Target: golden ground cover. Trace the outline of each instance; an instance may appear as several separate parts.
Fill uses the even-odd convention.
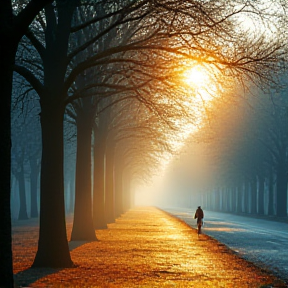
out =
[[[112,287],[204,287],[250,287],[287,287],[284,283],[273,276],[240,258],[224,245],[204,234],[197,238],[196,230],[191,228],[183,222],[154,207],[140,207],[130,210],[119,218],[105,230],[96,230],[98,241],[88,243],[70,242],[71,256],[77,267],[66,269],[29,269],[36,253],[38,236],[38,226],[36,220],[27,220],[32,226],[22,225],[13,227],[13,241],[14,271],[16,281],[19,286],[40,287]],[[72,223],[72,217],[68,217],[67,222],[68,239],[70,238]]]

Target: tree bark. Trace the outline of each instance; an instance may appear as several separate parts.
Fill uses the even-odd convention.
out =
[[[106,158],[105,181],[105,212],[107,223],[111,223],[115,222],[115,203],[114,182],[114,145],[113,141],[111,141],[106,145],[105,160]]]
[[[242,211],[242,195],[243,195],[242,193],[243,189],[242,184],[241,182],[237,187],[237,213],[241,213]]]
[[[127,169],[123,171],[123,207],[124,211],[126,211],[130,209],[132,205],[131,200],[131,190],[130,175],[129,170],[128,172]]]
[[[38,188],[37,190],[38,184],[39,166],[38,166],[36,157],[35,159],[30,159],[30,167],[31,171],[30,176],[31,196],[31,218],[36,218],[38,217],[38,213],[37,194]]]
[[[264,192],[265,182],[265,178],[263,176],[259,176],[258,179],[259,183],[258,200],[258,214],[263,215],[264,215]]]
[[[18,220],[24,220],[28,219],[27,209],[26,196],[25,181],[24,168],[23,161],[21,164],[20,170],[21,171],[17,172],[17,176],[19,192],[20,207],[19,209]]]
[[[219,189],[218,187],[215,191],[215,209],[216,211],[220,211],[220,194]]]
[[[68,242],[67,239],[65,217],[64,192],[63,155],[63,121],[64,109],[60,109],[56,107],[50,107],[47,103],[42,108],[41,116],[42,136],[42,154],[41,177],[40,213],[40,226],[39,233],[38,250],[32,267],[49,267],[53,268],[70,267],[74,266],[70,257]]]
[[[269,192],[268,199],[268,215],[274,215],[274,176],[273,169],[271,166],[269,176],[269,189],[268,194]]]
[[[92,129],[90,123],[89,113],[85,111],[78,112],[76,123],[77,121],[77,144],[76,167],[76,175],[75,196],[74,219],[71,237],[71,241],[93,241],[97,240],[95,233],[92,216],[92,202],[91,179],[91,141]]]
[[[115,164],[115,213],[116,217],[119,217],[124,212],[123,205],[123,174],[122,170],[123,171],[121,162],[118,160]]]
[[[106,229],[107,225],[105,215],[105,201],[104,194],[105,196],[104,185],[104,170],[105,148],[105,139],[101,133],[101,136],[99,131],[95,126],[94,133],[94,165],[93,198],[93,220],[95,229]]]
[[[257,214],[257,180],[256,176],[252,179],[251,184],[251,214]]]
[[[231,187],[231,212],[234,213],[236,212],[236,191],[237,191],[235,186]]]
[[[227,189],[228,188],[224,187],[222,189],[222,211],[227,212]]]
[[[282,160],[279,164],[277,171],[277,193],[276,204],[277,202],[276,208],[277,206],[276,213],[277,217],[287,217],[287,182],[286,171],[285,162],[283,161]]]
[[[1,1],[0,8],[0,56],[1,60],[0,79],[1,98],[0,113],[1,132],[0,151],[0,202],[0,282],[0,287],[11,288],[15,287],[14,286],[12,260],[12,248],[11,225],[11,210],[10,206],[11,180],[11,115],[10,117],[11,109],[12,79],[14,62],[17,46],[18,43],[14,42],[6,34],[2,35],[3,30],[7,28],[8,22],[7,18],[12,21],[12,11],[6,1]],[[8,17],[3,17],[2,13],[9,14]]]
[[[28,27],[35,17],[43,8],[48,3],[53,0],[31,0],[22,12],[15,17],[12,12],[11,0],[0,1],[0,2],[0,55],[1,60],[0,79],[1,99],[0,112],[1,133],[0,150],[0,198],[0,268],[0,287],[10,288],[14,287],[12,259],[11,215],[10,201],[11,185],[11,179],[10,175],[11,171],[11,103],[12,87],[13,69],[18,43],[27,30]]]
[[[61,268],[73,266],[70,255],[66,231],[65,214],[64,178],[63,128],[64,103],[66,95],[65,85],[64,81],[67,68],[67,63],[66,63],[72,16],[75,9],[76,0],[67,1],[61,0],[58,4],[57,16],[53,5],[48,5],[45,10],[46,20],[47,23],[45,32],[46,46],[45,56],[43,56],[44,78],[44,85],[42,93],[40,96],[41,112],[42,144],[41,181],[40,188],[41,192],[40,199],[40,225],[38,246],[38,250],[32,267],[42,267]]]
[[[208,210],[211,210],[211,191],[207,191],[206,196],[207,194],[207,206]]]
[[[244,185],[244,209],[245,213],[249,213],[249,183],[246,179]]]

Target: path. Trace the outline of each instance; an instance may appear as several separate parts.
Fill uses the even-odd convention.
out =
[[[13,245],[15,278],[19,285],[33,287],[72,287],[76,288],[93,287],[195,287],[242,287],[286,287],[283,282],[268,273],[241,259],[224,245],[205,235],[201,235],[199,240],[196,232],[183,222],[158,209],[151,207],[143,207],[130,210],[104,230],[96,230],[96,234],[99,241],[79,244],[71,252],[72,259],[77,266],[69,269],[28,269],[31,264],[35,255],[38,231],[36,226],[29,228],[23,225],[13,227]],[[69,238],[71,233],[72,220],[70,217],[67,221],[67,229]]]
[[[205,223],[203,229],[204,233],[218,240],[226,245],[237,253],[242,257],[260,266],[261,267],[270,269],[275,274],[284,279],[288,284],[288,251],[287,247],[288,241],[288,223],[263,220],[263,219],[252,218],[225,213],[214,212],[210,211],[205,211]],[[192,213],[191,209],[176,207],[178,208],[167,208],[163,210],[170,212],[173,215],[183,220],[189,225],[195,229],[195,221],[193,218],[194,210]]]

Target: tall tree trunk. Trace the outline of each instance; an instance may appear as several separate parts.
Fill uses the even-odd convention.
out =
[[[120,163],[116,163],[115,166],[115,211],[116,217],[120,217],[123,212],[124,212],[123,205],[123,187],[122,170],[121,165]]]
[[[220,194],[219,189],[218,187],[215,191],[215,209],[216,211],[220,211]]]
[[[236,190],[237,192],[236,186],[232,186],[234,187],[231,187],[231,212],[234,213],[236,212]]]
[[[113,141],[107,142],[105,156],[106,161],[105,178],[105,212],[107,223],[111,223],[115,222],[115,204],[114,183],[114,145]]]
[[[273,169],[274,168],[270,167],[269,178],[269,189],[268,194],[269,192],[268,199],[268,215],[274,215],[274,176]]]
[[[75,203],[74,212],[74,219],[71,237],[71,241],[93,241],[97,240],[93,223],[92,214],[92,202],[91,179],[91,141],[92,129],[89,123],[92,120],[85,116],[90,115],[85,113],[82,114],[83,111],[77,115],[77,144],[76,167]]]
[[[130,209],[132,205],[131,200],[131,190],[130,175],[129,170],[128,172],[127,169],[123,171],[123,208],[125,212]]]
[[[208,203],[207,202],[208,206],[208,209],[211,210],[212,204],[212,191],[208,191],[207,193]]]
[[[105,215],[105,202],[104,194],[105,196],[104,185],[104,170],[105,148],[105,142],[102,134],[101,136],[96,126],[94,129],[94,165],[93,198],[93,220],[95,229],[106,229],[107,227]]]
[[[21,164],[20,170],[21,171],[17,172],[18,185],[19,189],[19,194],[20,206],[19,211],[18,220],[24,220],[28,219],[27,209],[26,196],[25,181],[24,168],[23,161]]]
[[[12,78],[15,55],[17,47],[16,43],[11,43],[11,39],[5,35],[5,31],[9,24],[8,20],[12,20],[12,12],[11,6],[7,7],[7,1],[2,1],[0,8],[0,56],[1,60],[0,79],[1,98],[0,113],[1,132],[0,151],[0,233],[0,287],[11,288],[14,286],[12,261],[12,248],[11,225],[11,207],[10,203],[11,183],[11,115],[10,117],[11,109]],[[7,17],[3,17],[3,12],[11,12],[11,14]],[[5,8],[8,11],[4,11]]]
[[[34,260],[33,267],[49,267],[53,268],[68,267],[72,267],[73,263],[70,256],[66,230],[65,215],[64,176],[63,129],[64,101],[66,94],[64,82],[67,69],[67,59],[68,43],[70,35],[71,23],[72,16],[75,9],[77,0],[59,0],[57,3],[57,16],[54,5],[48,5],[45,9],[46,22],[47,22],[45,33],[46,49],[43,59],[44,73],[44,90],[40,96],[41,112],[42,142],[42,151],[40,195],[40,223],[38,249],[36,256]]]
[[[26,13],[21,13],[21,18],[12,14],[12,10],[11,1],[0,1],[0,56],[1,60],[0,79],[1,99],[0,112],[1,134],[0,149],[0,210],[0,283],[0,287],[10,288],[14,287],[12,259],[11,215],[10,197],[11,189],[11,113],[11,105],[12,85],[13,69],[17,47],[20,40],[26,31],[28,27],[38,13],[47,3],[52,1],[46,0],[32,1],[25,7]]]
[[[287,182],[286,171],[285,162],[283,161],[282,160],[279,164],[277,171],[277,196],[276,200],[277,206],[276,215],[279,217],[287,217]]]
[[[227,191],[227,188],[225,187],[223,187],[222,192],[222,211],[227,212],[227,193],[228,195]]]
[[[209,210],[210,210],[210,194],[208,190],[205,194],[206,198],[206,209]]]
[[[226,203],[226,211],[229,212],[231,211],[231,187],[227,187],[226,190],[226,200],[227,198]]]
[[[223,192],[222,188],[219,188],[219,211],[223,211]]]
[[[65,215],[64,194],[63,154],[63,120],[64,110],[54,106],[50,107],[47,102],[42,108],[41,116],[42,136],[42,151],[41,174],[40,216],[40,223],[38,249],[34,260],[33,267],[49,267],[53,268],[68,267],[72,267],[73,265],[70,255],[66,231]]]
[[[245,213],[249,213],[249,182],[246,180],[245,179],[244,186],[244,209]]]
[[[260,175],[258,178],[259,183],[258,198],[258,214],[264,215],[264,191],[265,183],[265,179],[264,177]]]
[[[30,159],[30,170],[31,168],[30,176],[31,202],[31,218],[36,218],[38,217],[38,213],[37,194],[38,194],[37,192],[39,169],[38,163],[36,158],[32,159]]]
[[[251,182],[251,214],[257,214],[257,179],[258,178],[254,177]]]
[[[242,195],[243,188],[242,186],[243,186],[241,182],[240,182],[237,187],[237,213],[241,213],[242,211],[242,197],[243,193]]]

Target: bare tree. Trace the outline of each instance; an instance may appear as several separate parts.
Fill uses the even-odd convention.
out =
[[[33,20],[46,4],[52,2],[52,0],[31,0],[25,8],[15,16],[12,9],[11,1],[6,0],[1,2],[0,7],[0,34],[1,42],[0,47],[1,67],[0,82],[2,101],[0,113],[1,125],[1,131],[2,139],[0,147],[1,166],[0,167],[1,182],[0,220],[0,232],[1,236],[0,245],[0,287],[13,287],[12,253],[11,242],[11,224],[10,195],[11,185],[10,181],[11,153],[11,102],[12,84],[13,66],[17,49],[19,42],[25,33],[27,29]]]
[[[180,84],[179,76],[188,66],[200,63],[212,71],[218,71],[221,75],[242,80],[246,78],[269,80],[269,74],[278,68],[277,61],[283,54],[283,44],[276,37],[271,42],[262,37],[249,38],[240,30],[236,19],[242,12],[265,17],[267,11],[249,2],[236,1],[228,4],[224,1],[202,3],[191,1],[122,1],[115,5],[114,1],[96,1],[89,5],[78,6],[79,2],[75,0],[71,1],[57,0],[56,6],[48,5],[45,10],[45,14],[38,16],[39,24],[31,28],[26,34],[28,42],[36,48],[32,52],[33,56],[37,50],[40,67],[35,58],[31,61],[21,60],[15,66],[15,70],[29,81],[40,97],[42,134],[43,139],[41,179],[40,237],[38,250],[33,266],[67,267],[72,265],[69,253],[65,225],[63,180],[63,116],[66,105],[83,96],[82,90],[73,93],[74,83],[81,74],[95,66],[104,67],[104,72],[112,76],[108,81],[100,77],[95,79],[95,83],[89,83],[84,90],[102,98],[106,98],[118,92],[119,99],[131,96],[136,98],[164,119],[166,107],[176,105],[179,109],[179,117],[185,115],[185,93]],[[85,38],[83,43],[73,43],[73,36],[87,29],[91,38]],[[110,33],[117,36],[105,48],[98,43]],[[81,24],[71,27],[71,23],[75,15],[82,15]],[[126,36],[127,26],[132,26],[127,41],[118,41]],[[34,66],[43,68],[39,74],[33,73]],[[85,54],[82,61],[76,61],[76,56]],[[87,57],[86,51],[92,47],[93,54]],[[55,235],[55,243],[48,240],[50,235]],[[82,8],[85,13],[78,13]],[[98,25],[99,29],[92,29]],[[51,214],[51,207],[55,208]],[[20,57],[23,50],[19,51]]]

